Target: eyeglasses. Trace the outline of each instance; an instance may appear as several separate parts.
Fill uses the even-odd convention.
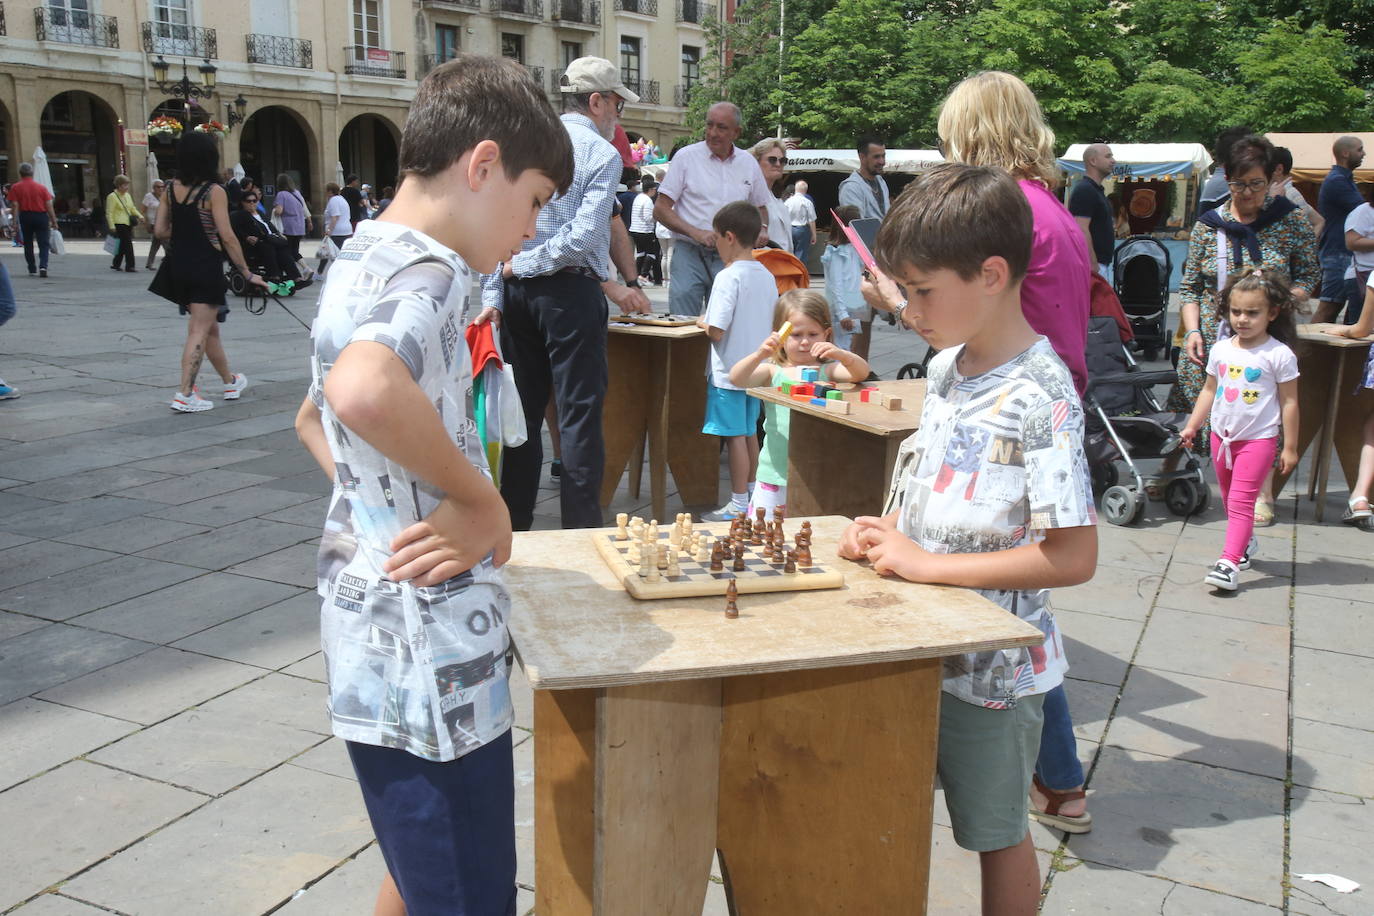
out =
[[[1257,178],[1246,181],[1227,181],[1227,185],[1231,189],[1233,193],[1240,193],[1246,191],[1257,193],[1267,188],[1269,184],[1268,179]]]
[[[787,164],[788,160],[786,156],[779,157],[775,156],[764,157],[764,161],[772,165],[783,166]]]
[[[248,203],[257,203],[260,199],[256,197],[243,197],[241,202]]]
[[[626,104],[625,100],[614,93],[610,92],[601,92],[600,94],[603,98],[612,100],[617,114],[623,114],[624,109]]]

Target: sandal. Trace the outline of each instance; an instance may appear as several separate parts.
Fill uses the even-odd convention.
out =
[[[1148,499],[1152,501],[1162,501],[1164,497],[1163,491],[1159,485],[1155,483],[1147,483],[1145,486],[1145,493]]]
[[[1267,527],[1273,525],[1275,520],[1273,504],[1258,499],[1255,504],[1253,515],[1255,527]]]
[[[1343,523],[1360,527],[1364,527],[1374,514],[1371,510],[1369,500],[1361,497],[1348,500],[1348,507],[1342,517]],[[1363,508],[1357,508],[1357,504],[1363,504]]]
[[[1044,824],[1071,834],[1085,834],[1090,832],[1092,823],[1091,813],[1085,811],[1082,815],[1074,816],[1060,814],[1059,809],[1065,802],[1086,798],[1085,790],[1079,789],[1061,792],[1050,789],[1043,784],[1037,774],[1033,774],[1033,785],[1047,800],[1044,811],[1037,810],[1033,804],[1029,808],[1029,815]]]

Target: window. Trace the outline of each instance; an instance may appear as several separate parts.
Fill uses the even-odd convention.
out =
[[[156,35],[158,39],[186,40],[190,38],[190,0],[154,0],[153,11]]]
[[[49,0],[48,4],[52,25],[60,27],[69,27],[77,29],[90,29],[92,25],[90,18],[90,7],[89,0]]]
[[[524,36],[520,34],[502,33],[501,38],[502,56],[524,63]]]
[[[637,37],[622,36],[620,43],[620,59],[621,75],[626,87],[637,92],[640,83],[641,71],[641,39]]]
[[[562,65],[565,69],[575,60],[583,56],[582,51],[582,44],[578,42],[563,41],[561,44],[561,51]]]
[[[437,25],[435,31],[435,64],[438,65],[456,58],[459,48],[459,31],[457,27],[448,25]]]
[[[353,0],[353,33],[354,45],[360,48],[377,48],[381,47],[379,0]]]
[[[688,46],[682,46],[682,84],[687,91],[700,80],[700,61],[701,51],[700,47]]]

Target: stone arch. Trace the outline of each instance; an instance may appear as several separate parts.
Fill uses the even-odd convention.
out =
[[[276,189],[276,178],[279,173],[288,173],[300,192],[309,200],[319,176],[314,175],[314,165],[318,160],[318,138],[311,124],[297,111],[286,105],[266,104],[252,111],[239,128],[239,162],[260,187]]]
[[[338,162],[342,165],[344,174],[357,174],[364,183],[372,184],[378,193],[384,186],[395,185],[398,172],[400,137],[400,128],[384,114],[370,112],[355,116],[347,122],[340,134],[338,148]]]
[[[120,116],[114,107],[94,89],[66,88],[53,93],[42,106],[40,118],[41,143],[47,157],[52,177],[56,209],[60,214],[78,208],[81,201],[95,201],[101,206],[106,195],[112,190],[114,176],[120,172],[118,123]],[[125,169],[138,169],[140,163],[125,163]]]
[[[9,184],[18,179],[18,165],[23,159],[23,154],[19,147],[18,129],[12,108],[0,99],[0,158],[0,184]]]

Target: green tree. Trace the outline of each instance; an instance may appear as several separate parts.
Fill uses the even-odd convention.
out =
[[[1261,130],[1334,131],[1357,129],[1368,124],[1364,93],[1348,78],[1353,66],[1353,55],[1339,34],[1320,24],[1303,29],[1295,18],[1277,22],[1254,41],[1236,48],[1235,61],[1240,88],[1237,107],[1240,121]]]
[[[1158,59],[1147,64],[1136,79],[1121,92],[1119,106],[1130,115],[1119,135],[1120,139],[1129,142],[1174,141],[1181,142],[1194,141],[1210,145],[1217,128],[1218,112],[1233,110],[1227,100],[1235,96],[1233,90],[1196,71],[1177,67]]]

